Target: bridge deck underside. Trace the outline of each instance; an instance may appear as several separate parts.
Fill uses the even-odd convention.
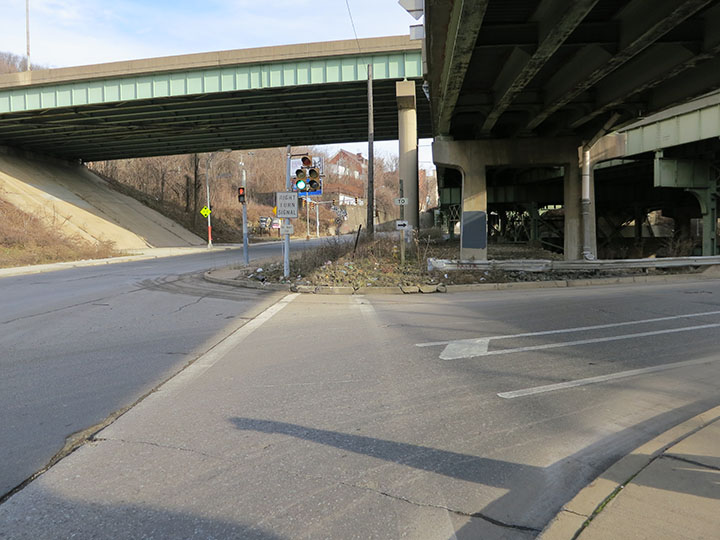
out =
[[[4,114],[0,115],[0,140],[2,144],[67,159],[88,161],[212,151],[222,148],[239,149],[367,141],[368,124],[367,85],[363,82],[356,82],[204,94],[156,99],[139,100]],[[398,137],[395,80],[373,82],[375,140],[392,140]],[[429,104],[418,84],[418,129],[420,137],[431,137]]]

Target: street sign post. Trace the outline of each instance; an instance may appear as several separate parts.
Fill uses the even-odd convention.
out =
[[[280,226],[280,234],[283,235],[293,235],[294,233],[294,228],[293,224],[286,220],[283,220],[282,224]]]
[[[296,219],[298,216],[298,196],[297,192],[276,192],[277,214],[277,218],[289,218]]]

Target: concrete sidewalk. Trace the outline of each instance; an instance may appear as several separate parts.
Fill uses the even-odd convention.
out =
[[[679,425],[640,447],[613,465],[563,507],[561,511],[539,536],[543,540],[596,540],[619,539],[649,540],[720,539],[720,407],[716,407]]]

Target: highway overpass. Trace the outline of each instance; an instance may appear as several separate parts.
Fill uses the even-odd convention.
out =
[[[537,168],[559,166],[563,167],[564,247],[566,259],[591,258],[596,254],[594,194],[588,171],[581,180],[581,163],[584,152],[606,133],[720,87],[720,3],[716,0],[515,0],[428,0],[424,1],[427,68],[435,140],[434,155],[444,189],[461,189],[462,258],[486,258],[489,168]],[[682,159],[711,162],[720,156],[718,149],[698,142],[687,149]],[[705,142],[718,137],[717,124],[708,127],[703,135]],[[653,150],[658,151],[669,145],[661,139]],[[702,189],[714,192],[711,178]]]
[[[395,83],[406,79],[414,84],[418,109],[418,133],[425,138],[431,136],[429,103],[421,88],[423,76],[420,43],[403,36],[365,39],[225,51],[0,75],[0,144],[69,160],[95,161],[111,159],[212,151],[222,148],[240,149],[364,141],[368,137],[367,66],[373,65],[375,140],[398,139],[398,113]]]

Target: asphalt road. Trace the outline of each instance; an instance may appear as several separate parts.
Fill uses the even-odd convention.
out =
[[[283,307],[246,334],[241,329],[225,341],[225,349],[200,357],[201,368],[185,371],[0,507],[8,538],[52,538],[58,534],[101,534],[102,537],[270,538],[534,538],[567,500],[621,456],[670,427],[720,403],[720,281],[410,296],[287,296]],[[68,310],[68,317],[90,326],[83,334],[73,322],[78,343],[54,339],[54,349],[41,347],[72,366],[73,352],[96,381],[105,370],[105,385],[94,389],[74,369],[75,379],[58,387],[88,387],[85,395],[100,403],[112,398],[112,383],[156,363],[156,380],[167,352],[182,352],[185,360],[240,325],[238,320],[199,329],[184,313],[207,303],[206,318],[243,317],[241,305],[249,301],[257,312],[270,302],[204,297],[196,290],[221,291],[183,277],[158,280],[138,270],[123,275],[129,290],[117,296],[84,303]],[[132,313],[140,318],[131,344],[109,338],[102,307],[129,314],[117,319],[129,327]],[[18,357],[30,358],[15,373],[29,371],[35,363],[62,377],[51,361],[28,353],[29,343]],[[61,392],[36,409],[62,414]],[[130,306],[143,291],[152,291],[142,316]],[[62,329],[62,315],[38,314],[40,328],[51,320]],[[153,318],[169,319],[156,341]],[[167,286],[196,288],[195,297]],[[53,333],[36,342],[53,344]],[[82,306],[93,307],[91,316],[82,315]]]
[[[111,415],[127,407],[219,341],[222,337],[263,308],[274,296],[261,292],[208,284],[200,275],[207,269],[242,263],[242,248],[175,257],[72,269],[0,279],[0,465],[0,497],[41,469],[64,447],[67,437],[102,422]],[[261,259],[280,256],[281,244],[277,242],[250,246],[251,259]],[[293,242],[298,250],[318,242]]]

